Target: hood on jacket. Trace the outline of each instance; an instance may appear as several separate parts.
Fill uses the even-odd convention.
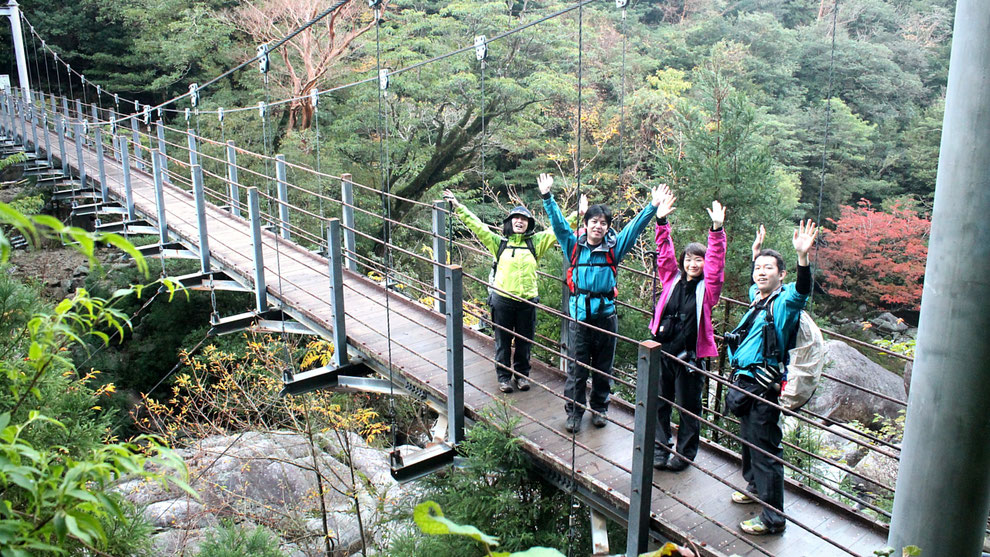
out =
[[[504,226],[515,216],[522,216],[528,219],[528,226],[524,234],[528,234],[534,231],[536,224],[534,216],[525,206],[520,205],[515,207],[511,210],[503,221],[503,228],[507,228]],[[507,229],[511,232],[511,228]]]

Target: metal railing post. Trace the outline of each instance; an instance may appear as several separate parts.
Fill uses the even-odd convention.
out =
[[[81,122],[84,118],[83,104],[81,99],[75,99],[76,111],[77,119]],[[85,137],[83,134],[83,142],[85,142]]]
[[[198,157],[198,146],[196,138],[192,129],[187,129],[187,142],[189,161],[191,167],[199,164]]]
[[[0,102],[0,110],[2,110],[3,116],[2,120],[0,120],[0,124],[2,124],[2,130],[4,138],[9,138],[11,134],[11,124],[10,93],[4,92],[2,99]]]
[[[75,123],[74,128],[76,139],[75,143],[77,159],[77,165],[79,177],[80,187],[85,189],[86,183],[86,172],[83,157],[83,144],[84,140],[83,125],[80,123]]]
[[[343,284],[343,263],[341,253],[341,224],[339,219],[331,218],[328,222],[328,251],[330,286],[330,300],[333,318],[333,340],[334,344],[333,365],[338,368],[348,363]]]
[[[451,444],[460,443],[464,438],[464,377],[463,354],[463,317],[462,294],[462,267],[453,264],[447,269],[446,278],[446,326],[447,348],[447,381],[448,439]]]
[[[53,166],[53,155],[51,150],[50,139],[48,131],[48,121],[47,114],[43,108],[41,121],[43,129],[44,147],[46,155],[46,160],[49,167]]]
[[[433,245],[434,263],[433,267],[434,285],[434,308],[436,312],[446,313],[445,289],[446,279],[446,263],[447,241],[444,235],[447,227],[446,220],[447,216],[444,209],[450,206],[449,202],[441,201],[435,201],[433,205],[432,218]]]
[[[33,99],[31,99],[29,105],[31,116],[31,121],[32,125],[31,128],[35,157],[36,159],[40,158],[41,152],[38,140],[38,128],[39,126],[37,110]]]
[[[137,113],[130,118],[134,148],[135,165],[138,170],[144,170],[145,168],[141,154],[141,141],[139,131],[139,127]]]
[[[56,124],[59,140],[60,158],[62,174],[67,178],[69,177],[69,168],[65,143],[66,137],[66,124],[65,117],[56,114]]]
[[[166,156],[167,151],[166,148],[166,144],[164,132],[164,125],[161,119],[156,122],[156,130],[158,142],[158,155],[160,159],[160,165],[163,178],[163,183],[172,183],[167,173],[168,167],[168,162]]]
[[[267,310],[267,293],[265,281],[263,254],[263,245],[259,198],[257,187],[250,187],[246,189],[248,212],[250,222],[253,251],[255,294],[256,309],[259,313]]]
[[[226,147],[227,169],[227,174],[229,190],[229,196],[231,200],[231,211],[234,216],[241,216],[239,191],[238,172],[236,158],[236,148],[233,140],[228,140]]]
[[[136,220],[136,214],[134,204],[130,170],[130,157],[128,139],[122,134],[118,139],[120,148],[121,158],[121,165],[123,177],[125,196],[125,205],[127,213],[127,220],[130,221]]]
[[[100,185],[101,197],[101,202],[106,203],[108,200],[108,187],[106,179],[105,166],[105,154],[104,150],[102,126],[96,123],[94,133],[94,138],[96,150],[97,168]],[[92,109],[92,114],[95,122],[99,122],[99,115],[97,107],[93,104]]]
[[[23,97],[18,101],[19,112],[18,110],[20,125],[20,144],[26,152],[28,146],[26,108],[26,101]]]
[[[61,101],[64,118],[67,122],[72,119],[69,107],[68,99],[62,96]],[[70,130],[70,126],[67,123],[66,127],[65,125],[67,137],[71,138]]]
[[[161,159],[157,153],[152,153],[152,165],[154,182],[156,206],[159,235],[159,245],[163,246],[168,243],[168,234],[166,216],[164,204],[164,193],[163,174],[161,166]]]
[[[630,503],[628,519],[628,531],[626,553],[627,557],[635,557],[646,551],[649,536],[653,469],[653,452],[657,422],[656,416],[660,378],[661,345],[653,340],[647,340],[640,343],[637,365],[637,379],[630,496]]]
[[[342,223],[344,228],[343,235],[346,268],[353,272],[357,272],[357,262],[354,255],[356,252],[356,240],[354,231],[355,225],[354,213],[353,186],[351,179],[351,174],[345,172],[341,177]]]
[[[289,211],[287,187],[287,173],[286,169],[285,158],[283,154],[278,154],[275,156],[276,162],[276,170],[277,190],[279,221],[279,228],[280,236],[285,239],[290,239],[289,221],[290,215]]]
[[[191,166],[191,170],[193,185],[193,193],[195,202],[197,217],[197,225],[199,241],[201,272],[206,273],[210,272],[211,268],[210,261],[210,254],[208,238],[205,195],[202,169],[200,165]]]

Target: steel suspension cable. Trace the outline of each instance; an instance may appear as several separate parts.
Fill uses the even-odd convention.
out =
[[[823,197],[826,175],[828,146],[831,116],[831,100],[833,89],[835,55],[836,39],[837,19],[839,0],[835,0],[832,15],[832,31],[829,70],[827,94],[826,99],[826,110],[820,174],[816,222],[821,225]],[[818,265],[819,243],[815,243],[814,267],[817,271]],[[814,297],[814,289],[815,273],[811,272],[812,286],[811,297]]]

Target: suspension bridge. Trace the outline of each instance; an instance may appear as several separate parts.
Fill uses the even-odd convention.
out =
[[[194,131],[168,126],[162,116],[165,105],[124,113],[102,105],[99,88],[96,103],[43,90],[39,69],[37,86],[0,95],[0,147],[5,153],[22,152],[29,156],[24,171],[52,187],[53,198],[71,204],[73,217],[93,219],[97,230],[157,236],[159,242],[142,248],[146,255],[160,258],[163,274],[169,258],[197,259],[199,272],[180,278],[188,288],[239,291],[254,297],[251,312],[212,319],[215,332],[230,332],[250,328],[290,334],[320,335],[337,346],[331,366],[301,373],[283,369],[286,394],[325,388],[364,390],[416,398],[437,410],[448,424],[441,444],[415,453],[394,456],[394,472],[405,479],[428,473],[450,462],[467,420],[487,420],[486,409],[499,405],[518,422],[515,431],[539,474],[591,507],[595,537],[603,531],[601,516],[629,527],[628,555],[644,549],[647,537],[693,546],[701,555],[864,556],[886,545],[890,513],[813,468],[782,462],[790,471],[783,510],[789,526],[781,536],[753,537],[740,533],[735,525],[759,512],[759,506],[730,504],[730,493],[744,487],[737,454],[715,442],[719,439],[745,443],[732,433],[732,417],[722,414],[721,393],[733,387],[721,370],[696,370],[706,376],[705,411],[699,417],[711,432],[693,466],[680,475],[652,469],[653,430],[660,358],[667,356],[660,345],[617,335],[620,342],[635,345],[638,355],[635,374],[614,367],[610,379],[636,393],[633,403],[614,396],[607,427],[573,434],[563,432],[563,373],[556,367],[534,361],[533,390],[505,395],[498,393],[491,337],[463,326],[465,315],[493,325],[482,310],[463,301],[463,281],[487,283],[446,259],[451,247],[483,253],[449,234],[449,206],[406,199],[357,182],[348,174],[335,175],[295,163],[272,153],[257,153]],[[875,436],[840,427],[839,436],[866,449],[897,461],[900,447]],[[430,214],[432,227],[425,230],[390,218],[389,204],[400,199]],[[429,257],[381,232],[400,226],[432,241],[433,253]],[[565,341],[539,336],[535,344],[562,361],[567,359]],[[852,469],[791,444],[810,461],[867,480]],[[392,258],[431,269],[433,281],[397,271]],[[783,411],[806,427],[822,428],[822,415]],[[336,184],[341,196],[329,197],[324,188],[307,189],[301,179]],[[360,197],[384,199],[385,211],[375,212],[355,200]],[[354,83],[387,88],[387,72],[374,79]],[[649,309],[626,304],[623,310],[634,316],[651,315]],[[560,320],[569,319],[558,310],[541,304],[539,310]],[[357,226],[355,215],[374,220],[374,228]],[[385,252],[385,258],[358,247],[363,242]],[[264,123],[268,104],[257,109]],[[884,396],[849,382],[874,397]],[[199,99],[194,90],[180,98]],[[894,486],[879,486],[892,496]]]

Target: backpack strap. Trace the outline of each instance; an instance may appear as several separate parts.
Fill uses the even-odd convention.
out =
[[[571,251],[570,264],[565,276],[565,280],[569,290],[572,295],[585,295],[586,316],[591,316],[590,302],[591,298],[600,298],[609,300],[613,300],[618,296],[617,279],[617,274],[618,266],[614,246],[610,247],[606,254],[606,263],[594,262],[578,263],[578,257],[580,244],[576,241]],[[606,293],[592,292],[579,287],[574,280],[574,272],[575,268],[581,266],[597,267],[606,266],[612,270],[613,275],[616,285],[611,292]],[[576,237],[580,238],[585,229],[579,229],[576,233]]]
[[[492,265],[491,272],[492,278],[495,275],[500,259],[508,244],[508,238],[502,238],[496,252],[494,260]]]
[[[502,238],[495,255],[491,270],[492,278],[495,274],[501,257],[506,248],[507,250],[509,240],[506,238]],[[534,259],[538,260],[535,247],[530,237],[525,237],[525,248],[533,255]],[[516,246],[511,246],[510,249],[522,249]]]

